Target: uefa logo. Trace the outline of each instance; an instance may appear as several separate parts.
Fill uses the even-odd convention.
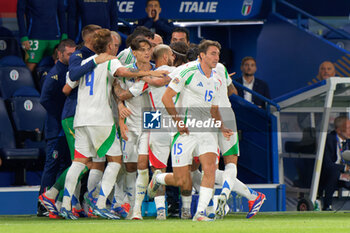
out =
[[[161,114],[159,110],[155,111],[145,111],[143,114],[143,128],[146,129],[160,129],[161,127]]]

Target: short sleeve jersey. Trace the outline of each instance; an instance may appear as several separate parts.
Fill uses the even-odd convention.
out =
[[[146,92],[148,88],[148,84],[143,81],[138,81],[134,78],[121,78],[121,87],[124,89],[128,89],[134,97],[131,98],[124,101],[126,107],[130,109],[132,113],[126,120],[127,126],[128,124],[129,131],[140,132],[142,128],[142,124],[141,124],[143,108],[149,108],[151,107],[149,98]],[[134,63],[126,66],[126,68],[137,68],[136,64]]]
[[[162,102],[162,97],[166,89],[167,86],[168,85],[159,87],[155,86],[149,85],[148,91],[153,109],[164,109],[164,105]],[[170,73],[176,68],[165,65],[162,66],[157,68],[156,70],[165,70],[170,72]]]
[[[118,59],[112,59],[114,60],[107,61],[101,64],[97,65],[93,71],[86,74],[79,80],[78,98],[75,118],[74,121],[74,127],[85,126],[110,126],[114,124],[114,121],[111,107],[110,98],[112,85],[115,71],[122,66]],[[95,55],[82,61],[82,65],[89,61],[98,55]]]
[[[203,112],[203,115],[196,117],[203,117],[205,118],[210,117],[210,110],[209,110],[212,105],[218,105],[218,100],[217,95],[219,84],[216,78],[216,72],[212,71],[210,78],[207,78],[201,68],[200,63],[198,63],[184,69],[177,75],[173,78],[169,85],[169,87],[178,93],[176,97],[175,104],[176,108],[182,108],[179,113],[187,116],[191,116],[191,108],[196,109],[196,113],[200,107],[200,112]]]
[[[169,74],[168,75],[169,77],[173,79],[177,74],[178,76],[180,72],[184,70],[184,69],[194,65],[198,64],[198,61],[196,60],[194,61],[189,62],[177,67]]]
[[[72,88],[73,89],[77,87],[78,87],[79,83],[79,81],[72,81],[69,77],[69,72],[67,72],[66,79],[66,84]]]
[[[215,76],[218,80],[220,84],[219,89],[219,94],[218,92],[219,100],[219,107],[231,107],[231,104],[229,100],[227,90],[228,86],[232,83],[232,79],[229,76],[225,66],[223,64],[219,63],[218,63],[216,67],[214,69],[214,73],[215,71],[217,75]]]
[[[132,52],[131,48],[129,48],[131,47],[127,48],[121,51],[117,56],[117,57],[121,63],[121,64],[125,66],[125,65],[132,64],[136,62],[136,59]]]

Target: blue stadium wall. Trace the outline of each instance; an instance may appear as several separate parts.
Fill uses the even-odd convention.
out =
[[[198,43],[203,39],[208,39],[215,40],[219,41],[222,47],[221,53],[227,54],[224,56],[228,56],[228,53],[231,53],[231,60],[220,60],[226,65],[229,72],[236,72],[236,75],[232,78],[236,78],[241,76],[240,65],[242,59],[246,56],[251,56],[256,57],[257,53],[257,43],[259,35],[263,27],[263,24],[255,24],[253,25],[245,25],[223,26],[218,25],[216,26],[201,26],[201,34],[202,38],[197,38],[198,28],[196,27],[189,27],[191,35],[191,42]],[[256,75],[259,76],[259,68]]]
[[[268,18],[259,36],[257,46],[257,60],[259,72],[259,77],[268,82],[272,98],[277,97],[307,85],[311,81],[315,78],[318,72],[319,64],[326,60],[328,60],[335,63],[337,74],[340,76],[349,76],[349,56],[350,52],[336,46],[332,43],[303,29],[300,29],[285,19],[272,13]]]

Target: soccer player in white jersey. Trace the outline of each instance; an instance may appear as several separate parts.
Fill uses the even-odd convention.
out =
[[[161,132],[151,131],[149,141],[149,159],[152,170],[156,176],[160,172],[165,172],[167,165],[168,158],[170,153],[171,141],[171,137],[170,132]],[[164,93],[169,82],[170,82],[170,78],[168,79],[162,78],[144,77],[143,79],[149,84],[148,91],[151,102],[152,107],[154,111],[159,111],[163,119],[168,115],[165,109],[164,105],[161,100]],[[166,70],[170,72],[174,70],[173,64],[174,58],[171,48],[167,45],[162,44],[155,47],[153,53],[153,57],[157,70]],[[157,220],[166,220],[165,201],[165,192],[164,188],[159,190],[154,199],[156,207],[157,213]],[[154,86],[151,82],[155,82],[158,81]]]
[[[195,132],[188,129],[186,123],[190,121],[191,114],[197,114],[195,117],[201,120],[214,118],[216,123],[221,123],[215,126],[220,128],[225,137],[230,138],[232,131],[226,129],[222,123],[218,108],[218,81],[214,78],[216,74],[212,69],[215,68],[219,60],[220,49],[221,47],[219,43],[214,41],[206,40],[199,45],[200,57],[198,64],[183,70],[181,73],[172,80],[165,92],[162,99],[164,105],[176,124],[178,132],[173,138],[171,153],[173,165],[173,173],[164,173],[153,176],[148,188],[148,195],[152,197],[160,185],[167,185],[180,186],[182,198],[182,217],[190,218],[191,196],[192,186],[189,167],[192,163],[192,154],[198,154],[202,167],[204,173],[201,184],[197,211],[193,219],[195,221],[212,221],[212,219],[206,217],[204,213],[213,194],[216,166],[215,161],[218,154],[218,148],[215,132]],[[178,110],[181,106],[183,109],[184,118],[179,114]],[[201,116],[192,109],[199,108],[201,112]],[[174,106],[172,98],[177,94],[177,99]]]
[[[77,184],[78,177],[92,157],[102,157],[107,155],[108,164],[102,179],[101,190],[99,198],[95,207],[96,213],[102,217],[108,218],[119,219],[120,218],[110,213],[105,207],[106,198],[112,189],[122,161],[121,155],[120,144],[115,137],[116,134],[112,111],[110,105],[110,92],[112,85],[112,80],[115,76],[120,75],[129,77],[134,76],[155,75],[154,76],[164,75],[160,72],[144,72],[136,70],[131,70],[123,67],[117,59],[113,59],[104,63],[97,65],[92,72],[79,79],[79,84],[77,105],[74,123],[75,135],[76,139],[75,144],[75,157],[69,170],[66,178],[64,195],[60,215],[67,219],[78,219],[72,214],[71,207],[71,198]],[[116,44],[118,44],[116,38],[111,36],[111,32],[107,29],[101,29],[94,34],[93,43],[93,47],[97,54],[105,52],[111,55],[116,54],[117,50]],[[82,65],[98,56],[95,55],[87,59],[83,60]]]
[[[224,171],[218,170],[216,172],[216,182],[223,185],[221,194],[218,200],[218,204],[216,212],[216,218],[223,218],[225,213],[224,208],[231,191],[233,191],[242,196],[248,199],[249,211],[246,218],[252,218],[259,210],[265,199],[265,195],[259,192],[252,190],[239,180],[237,178],[237,164],[239,153],[239,148],[237,130],[235,114],[232,109],[228,96],[237,93],[236,89],[232,83],[232,79],[230,78],[224,64],[218,63],[214,70],[218,74],[216,77],[220,84],[219,92],[220,98],[219,105],[222,117],[224,122],[228,122],[225,127],[231,128],[234,133],[230,140],[227,140],[218,132],[218,143],[224,159],[225,169]],[[201,174],[196,169],[197,164],[192,167],[192,173],[193,179],[199,182],[201,178]],[[194,64],[199,61],[195,61],[184,65]],[[174,72],[168,75],[172,77]],[[210,211],[207,215],[214,212]]]
[[[116,82],[114,86],[114,90],[118,98],[123,101],[126,107],[131,110],[132,114],[125,119],[120,117],[119,122],[121,133],[123,140],[123,160],[127,172],[126,179],[126,187],[129,197],[130,204],[131,206],[128,218],[135,219],[142,219],[141,211],[141,207],[147,187],[149,178],[148,163],[148,144],[149,136],[148,132],[143,132],[141,120],[142,118],[142,108],[149,108],[151,107],[148,95],[144,93],[147,89],[147,84],[144,80],[130,79],[122,79],[119,86]],[[141,70],[154,70],[154,64],[150,63],[150,60],[152,55],[150,42],[145,38],[135,38],[131,43],[131,48],[136,59],[136,63],[128,65],[127,67],[136,67]],[[136,186],[133,180],[136,170],[138,175],[136,181]]]
[[[117,56],[122,65],[126,65],[135,63],[136,61],[136,59],[130,46],[131,43],[135,38],[140,37],[146,37],[149,41],[154,40],[155,36],[153,32],[152,32],[147,28],[143,26],[140,26],[136,27],[132,34],[129,35],[126,41],[126,44],[127,48],[126,48],[119,53],[118,56]]]
[[[97,155],[103,157],[107,155],[108,164],[102,179],[101,192],[105,191],[107,196],[110,193],[108,181],[110,176],[116,176],[120,168],[121,160],[121,154],[120,145],[115,138],[115,127],[112,112],[110,106],[110,96],[107,94],[111,87],[111,80],[114,76],[114,72],[122,66],[116,58],[108,62],[102,63],[95,68],[91,73],[87,74],[79,80],[78,100],[74,122],[76,140],[75,145],[75,157],[72,165],[67,174],[65,188],[65,193],[60,214],[66,218],[71,219],[70,213],[71,209],[70,202],[72,192],[76,185],[77,178],[76,174],[80,174],[81,170],[89,160]],[[115,40],[111,35],[109,30],[102,29],[95,33],[94,38],[94,48],[97,53],[101,53],[106,52],[112,55],[116,53]],[[98,214],[109,218],[114,218],[114,216],[109,214],[106,208],[98,208],[101,204],[97,203]],[[83,60],[82,64],[84,64],[98,55],[95,55],[87,59]],[[105,195],[104,201],[107,200]],[[100,202],[103,202],[101,197]]]
[[[232,80],[229,76],[225,66],[220,63],[218,63],[215,69],[218,75],[216,77],[220,83],[219,92],[220,99],[219,102],[219,106],[221,115],[226,127],[230,128],[234,132],[229,141],[221,135],[223,134],[218,134],[219,147],[223,156],[225,167],[225,169],[222,175],[222,190],[218,199],[218,203],[216,211],[216,218],[223,218],[225,211],[225,205],[231,191],[233,191],[242,196],[248,198],[249,210],[247,218],[253,217],[259,210],[265,199],[265,195],[259,192],[256,192],[248,187],[235,177],[237,177],[237,164],[239,153],[239,148],[237,130],[235,115],[233,111],[228,97],[236,92],[234,85],[232,84]]]
[[[162,132],[150,131],[149,150],[149,157],[151,168],[156,176],[159,172],[165,172],[170,151],[171,143],[171,138],[170,131]],[[163,44],[155,47],[153,53],[153,58],[155,62],[157,70],[166,70],[171,72],[176,68],[173,67],[175,60],[177,65],[182,65],[185,61],[186,54],[181,54],[187,49],[187,45],[182,42],[176,42],[170,46],[172,47]],[[147,76],[142,78],[145,81],[149,84],[148,91],[153,110],[160,112],[163,119],[167,118],[170,119],[170,117],[165,109],[161,100],[167,86],[172,78],[168,77],[164,78],[151,77]],[[154,199],[157,211],[157,220],[166,220],[165,203],[165,192],[164,188],[158,191]]]

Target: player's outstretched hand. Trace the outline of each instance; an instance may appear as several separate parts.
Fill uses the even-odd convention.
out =
[[[163,77],[168,75],[169,73],[169,71],[163,70],[154,70],[156,71],[151,71],[151,76],[159,77]]]
[[[121,124],[119,125],[120,129],[122,138],[126,141],[128,141],[127,133],[128,131],[128,126],[127,128],[126,124]]]
[[[119,113],[121,117],[125,119],[125,118],[129,117],[132,113],[130,109],[126,107],[122,107],[124,108],[121,108]]]
[[[230,129],[223,127],[221,130],[224,137],[228,140],[230,140],[230,138],[233,134],[233,131]]]
[[[98,55],[95,59],[96,64],[100,64],[105,62],[116,58],[116,57],[106,53],[102,53]]]
[[[180,134],[180,135],[185,134],[189,135],[189,131],[187,127],[185,126],[180,126],[178,123],[177,127],[178,131]]]

